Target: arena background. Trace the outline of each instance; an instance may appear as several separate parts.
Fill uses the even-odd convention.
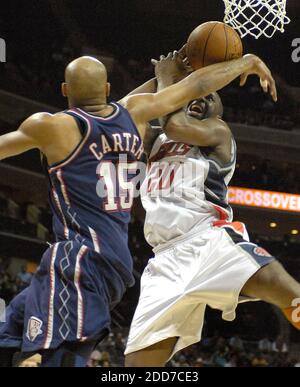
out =
[[[120,98],[153,75],[150,59],[180,47],[192,30],[203,21],[222,20],[224,9],[222,1],[200,0],[179,1],[175,0],[89,0],[85,2],[74,0],[13,0],[1,6],[0,37],[6,41],[6,63],[0,63],[0,134],[15,130],[21,121],[32,113],[40,111],[54,112],[65,108],[65,101],[59,94],[65,65],[75,57],[85,54],[97,56],[107,64],[114,99]],[[292,61],[292,42],[300,36],[300,4],[295,0],[288,0],[288,13],[292,20],[283,35],[278,33],[271,39],[243,39],[245,51],[259,54],[272,69],[278,85],[279,100],[276,105],[260,89],[256,79],[251,80],[242,90],[235,82],[221,92],[225,108],[225,120],[229,122],[238,142],[238,166],[231,186],[295,194],[300,194],[300,108],[300,63]],[[25,155],[0,163],[0,297],[8,301],[30,281],[29,272],[34,272],[41,256],[51,238],[51,219],[47,204],[46,187],[40,165],[38,152],[30,152]],[[263,303],[251,303],[239,307],[237,319],[232,323],[222,322],[220,313],[208,309],[202,342],[182,352],[171,363],[175,366],[300,366],[300,334],[285,321],[275,308]],[[300,240],[299,207],[291,206],[289,211],[279,210],[275,200],[275,208],[260,208],[242,204],[234,205],[235,218],[247,223],[252,239],[277,256],[290,273],[300,280]],[[93,355],[90,366],[118,366],[123,364],[123,351],[129,324],[138,298],[140,274],[152,253],[143,236],[143,225],[133,218],[130,229],[130,246],[134,254],[136,283],[113,313],[114,331]],[[249,191],[245,200],[249,204],[253,204]]]

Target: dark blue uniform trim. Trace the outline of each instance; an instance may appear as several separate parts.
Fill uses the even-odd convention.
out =
[[[244,239],[242,235],[236,232],[231,228],[223,227],[234,243],[236,244],[246,252],[253,257],[254,260],[258,263],[260,267],[263,267],[267,265],[276,260],[276,258],[268,253],[265,249],[262,248],[257,245],[252,243],[245,240]]]

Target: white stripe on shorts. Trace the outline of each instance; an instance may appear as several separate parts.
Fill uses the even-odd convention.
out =
[[[50,275],[50,292],[49,297],[48,314],[48,318],[47,333],[44,345],[44,349],[49,349],[51,344],[53,335],[54,313],[54,307],[55,285],[55,267],[54,267],[57,254],[57,250],[59,245],[57,242],[53,247],[52,256],[51,254]]]
[[[97,253],[100,253],[100,247],[98,237],[95,231],[95,230],[90,227],[88,227],[89,229],[90,234],[93,242],[94,248]]]
[[[77,296],[78,294],[77,301],[77,339],[81,339],[82,337],[83,332],[84,310],[82,294],[80,286],[80,279],[81,271],[80,264],[81,260],[89,248],[85,246],[82,246],[79,251],[76,258],[76,262],[74,280],[75,286],[77,290]]]

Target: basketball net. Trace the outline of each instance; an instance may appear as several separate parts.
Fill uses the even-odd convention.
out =
[[[257,39],[262,36],[270,38],[274,35],[276,31],[284,32],[284,26],[290,22],[290,20],[286,15],[286,0],[223,0],[225,4],[225,15],[224,22],[230,25],[238,31],[242,37],[243,37],[249,34],[253,36]]]

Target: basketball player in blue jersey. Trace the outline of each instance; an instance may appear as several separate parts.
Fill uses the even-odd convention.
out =
[[[43,366],[85,366],[88,357],[96,344],[110,329],[110,311],[121,299],[127,287],[133,286],[132,261],[127,242],[127,234],[134,189],[131,179],[137,174],[137,163],[143,153],[142,141],[149,121],[177,110],[191,100],[223,87],[238,76],[246,72],[257,74],[270,88],[275,100],[276,88],[270,72],[263,62],[251,54],[240,59],[197,71],[179,83],[154,94],[129,95],[118,103],[106,101],[110,91],[105,66],[91,56],[78,58],[67,66],[62,92],[68,98],[69,110],[55,114],[40,113],[27,118],[17,131],[0,137],[0,160],[37,148],[43,155],[48,176],[50,204],[53,215],[53,230],[56,236],[56,242],[45,253],[29,288],[14,299],[7,309],[7,322],[0,325],[0,347],[28,354],[38,352],[42,353]],[[163,60],[157,67],[157,78],[162,77],[167,68]]]
[[[235,318],[235,310],[239,302],[261,300],[279,307],[294,327],[300,330],[300,286],[268,252],[250,241],[244,224],[233,221],[232,210],[228,203],[228,185],[234,173],[236,158],[236,145],[229,127],[222,119],[223,109],[222,103],[217,93],[212,93],[206,97],[193,101],[180,111],[170,115],[164,121],[164,132],[155,129],[147,138],[151,144],[145,143],[149,158],[147,176],[141,188],[142,202],[146,212],[144,229],[146,239],[154,249],[155,257],[150,260],[141,278],[141,292],[138,304],[131,326],[125,354],[127,366],[164,366],[176,352],[194,343],[200,341],[206,305],[223,312],[223,319],[230,321]],[[166,74],[159,82],[159,88],[170,86],[172,79]],[[175,73],[176,62],[169,63],[170,73]],[[183,76],[182,68],[178,68],[178,79]]]

